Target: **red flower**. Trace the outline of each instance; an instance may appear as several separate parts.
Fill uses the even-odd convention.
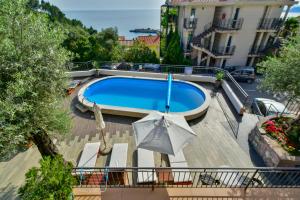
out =
[[[265,126],[271,126],[269,125],[274,126],[275,126],[275,122],[271,120],[269,120],[263,124],[267,125]]]

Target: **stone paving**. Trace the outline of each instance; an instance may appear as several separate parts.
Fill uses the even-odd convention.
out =
[[[188,123],[198,136],[193,143],[184,148],[184,153],[188,163],[189,167],[218,167],[222,166],[239,167],[254,167],[258,156],[251,153],[245,147],[245,138],[250,128],[254,126],[256,122],[246,120],[239,122],[242,127],[249,127],[245,132],[241,128],[238,134],[242,134],[244,139],[239,141],[235,137],[224,112],[231,117],[234,116],[229,108],[226,98],[222,92],[215,94],[212,90],[212,85],[200,84],[209,91],[212,97],[209,109],[206,115]],[[82,113],[75,108],[77,101],[76,94],[77,90],[72,95],[65,99],[64,106],[69,106],[71,110],[70,114],[72,118],[73,124],[70,134],[62,138],[57,139],[56,143],[61,153],[64,155],[65,159],[71,161],[75,166],[79,158],[85,143],[96,141],[101,141],[100,135],[95,128],[95,122],[92,112]],[[17,155],[10,160],[5,162],[0,162],[0,199],[14,199],[17,189],[24,181],[24,174],[31,166],[38,166],[38,161],[41,157],[35,146],[28,150]],[[104,115],[104,119],[106,123],[105,136],[106,140],[109,145],[116,143],[129,143],[127,162],[127,167],[136,166],[136,162],[135,143],[131,124],[138,119],[134,118],[108,115]],[[155,152],[155,162],[156,166],[168,166],[168,159],[164,156],[161,164],[161,155]],[[108,165],[109,160],[109,156],[100,156],[97,160],[96,167],[102,167]]]

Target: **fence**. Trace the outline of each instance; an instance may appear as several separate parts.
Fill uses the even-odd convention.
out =
[[[248,188],[300,188],[300,169],[294,168],[143,168],[129,167],[127,168],[74,168],[72,174],[77,178],[77,185],[74,187],[99,187],[118,188],[122,187],[126,188],[130,187],[137,188],[141,187],[158,188],[162,187],[171,188],[177,187],[184,188],[244,188],[245,190]]]
[[[197,66],[177,65],[155,64],[140,63],[118,62],[94,62],[91,61],[87,62],[82,62],[74,63],[67,65],[69,71],[74,71],[96,69],[120,70],[127,71],[145,72],[162,73],[185,74],[190,75],[213,76],[213,78],[218,72],[222,71],[225,75],[225,79],[232,89],[236,95],[245,106],[248,106],[250,100],[248,95],[243,89],[235,80],[230,74],[230,73],[220,68],[216,67],[201,67]]]

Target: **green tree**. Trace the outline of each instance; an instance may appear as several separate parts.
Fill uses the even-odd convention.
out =
[[[11,0],[1,0],[0,5],[0,90],[0,156],[3,157],[15,150],[17,146],[31,139],[36,144],[42,156],[54,156],[58,154],[57,150],[50,137],[49,134],[60,133],[64,133],[68,131],[70,123],[69,115],[62,108],[61,103],[61,99],[66,83],[65,63],[69,60],[68,52],[61,46],[64,36],[63,32],[55,27],[50,25],[47,18],[42,14],[27,10],[27,1],[23,0],[9,1]]]
[[[119,44],[115,46],[112,51],[111,61],[115,61],[117,62],[124,61],[124,56],[125,48]]]
[[[291,98],[299,98],[300,96],[300,52],[300,36],[290,38],[287,42],[286,40],[284,44],[280,51],[278,56],[271,57],[267,57],[264,61],[258,64],[259,69],[265,76],[261,84],[262,89],[271,91],[275,93],[282,93],[286,94]]]
[[[90,54],[90,55],[93,60],[102,61],[107,61],[111,60],[112,56],[113,49],[114,49],[117,44],[118,46],[118,33],[116,28],[106,28],[108,29],[104,29],[96,34],[94,34],[91,38],[90,36],[90,40],[92,48]]]
[[[27,4],[30,9],[37,10],[39,7],[39,0],[28,0],[28,4]]]
[[[168,64],[178,64],[176,65],[183,64],[190,64],[190,62],[186,59],[184,58],[182,49],[180,43],[180,38],[177,31],[174,33],[170,32],[171,36],[170,35],[171,39],[170,42],[168,45],[164,56],[163,63]]]
[[[289,18],[284,22],[283,37],[287,37],[296,35],[299,30],[299,20],[295,17],[291,17]]]
[[[43,199],[44,200],[65,200],[69,199],[72,194],[72,186],[76,183],[76,179],[71,175],[73,165],[70,163],[65,163],[64,160],[61,156],[57,156],[53,158],[49,157],[46,157],[40,161],[40,168],[35,167],[30,169],[26,174],[26,179],[25,184],[19,190],[20,197],[24,200],[39,200]]]
[[[136,41],[135,41],[132,47],[129,48],[125,53],[124,57],[125,61],[129,62],[142,63],[159,63],[159,59],[157,57],[155,52],[153,51],[143,43]]]

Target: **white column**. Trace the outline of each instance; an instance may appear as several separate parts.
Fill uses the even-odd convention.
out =
[[[202,51],[198,51],[197,64],[199,67],[201,62],[202,56]]]
[[[214,42],[215,38],[215,33],[213,30],[210,43],[210,51],[212,52]]]
[[[260,34],[258,39],[256,43],[257,49],[254,50],[258,50],[261,45],[261,43],[263,36],[264,32],[260,32],[262,33],[258,33]]]
[[[264,41],[262,41],[262,46],[265,47],[269,38],[271,34],[269,33],[265,33],[267,34]]]
[[[211,57],[209,55],[207,58],[206,66],[209,67],[210,65],[210,61]]]
[[[253,62],[254,64],[255,57],[252,57],[252,58],[249,65],[253,67]]]
[[[225,59],[221,58],[220,62],[219,67],[222,68],[223,60]]]

